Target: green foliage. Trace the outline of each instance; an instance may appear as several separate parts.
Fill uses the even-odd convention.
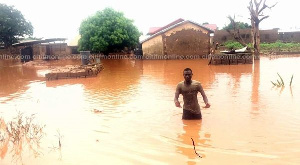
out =
[[[274,43],[261,43],[260,45],[262,53],[263,52],[299,52],[300,50],[300,43],[284,43],[280,41],[278,41]],[[228,41],[224,43],[224,46],[228,49],[239,49],[243,47],[239,42],[235,41]],[[253,49],[253,47],[252,43],[250,43],[246,45],[251,49]]]
[[[251,28],[251,25],[247,24],[249,23],[240,22],[236,22],[238,28],[241,29],[247,29]],[[230,23],[229,24],[224,26],[222,29],[223,30],[233,30],[233,26],[232,22]]]
[[[21,12],[16,9],[12,6],[8,6],[4,4],[0,4],[0,44],[2,43],[6,48],[14,43],[18,42],[18,39],[27,35],[32,35],[33,31],[33,27],[31,23],[28,20],[27,22]]]
[[[242,47],[244,46],[240,43],[239,42],[230,40],[231,41],[226,41],[224,44],[225,47],[230,50],[235,49],[233,50],[238,49],[244,48]]]
[[[110,8],[106,8],[102,11],[98,11],[95,15],[90,17],[86,19],[81,23],[79,31],[81,36],[79,43],[79,50],[89,50],[93,52],[101,52],[105,53],[121,51],[125,48],[133,49],[139,42],[139,38],[141,34],[138,30],[133,24],[133,20],[125,18],[123,13],[114,10]]]
[[[274,43],[262,43],[260,44],[262,52],[299,52],[300,50],[300,43],[284,43],[280,41],[278,41]]]

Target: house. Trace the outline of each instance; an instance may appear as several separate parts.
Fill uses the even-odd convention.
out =
[[[213,30],[197,23],[189,20],[179,19],[161,28],[156,30],[151,36],[142,41],[141,41],[143,53],[145,55],[205,55],[209,54],[210,50],[210,34],[213,33]]]
[[[27,62],[31,60],[34,60],[34,55],[36,60],[37,59],[50,59],[51,56],[51,59],[57,58],[62,55],[66,55],[70,53],[69,52],[67,48],[67,44],[65,42],[66,38],[48,38],[50,39],[36,40],[29,40],[21,41],[18,43],[13,44],[10,48],[6,50],[7,54],[12,56],[21,55],[21,61],[23,62]]]

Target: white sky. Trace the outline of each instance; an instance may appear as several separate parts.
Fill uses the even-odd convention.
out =
[[[189,19],[199,23],[208,22],[216,25],[220,28],[229,23],[227,16],[235,14],[238,21],[243,21],[250,24],[249,17],[249,13],[247,7],[249,3],[249,0],[169,0],[141,0],[137,1],[133,0],[87,0],[77,1],[55,0],[0,0],[0,3],[4,3],[8,5],[13,5],[16,9],[20,10],[27,20],[32,22],[34,29],[34,37],[55,38],[65,37],[71,40],[77,35],[80,24],[83,19],[106,7],[111,7],[116,10],[121,11],[125,14],[126,17],[134,20],[134,23],[145,35],[148,31],[149,27],[163,26],[179,18]],[[300,22],[298,19],[300,12],[299,8],[300,4],[300,0],[267,0],[267,4],[279,3],[271,10],[266,10],[265,14],[269,14],[271,17],[263,21],[260,26],[263,29],[279,28],[287,30],[291,29],[300,28]]]

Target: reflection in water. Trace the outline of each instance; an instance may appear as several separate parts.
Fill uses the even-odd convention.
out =
[[[57,152],[58,150],[59,154],[59,160],[62,160],[62,140],[63,136],[61,134],[59,130],[57,130],[57,132],[55,136],[58,140],[58,144],[57,145],[53,144],[52,145],[52,146],[48,148],[50,148],[50,152]]]
[[[259,110],[259,93],[260,77],[260,60],[255,60],[254,62],[254,66],[252,74],[252,87],[251,100],[253,104],[252,105],[252,109],[255,110]]]
[[[10,96],[4,101],[12,100],[16,95],[10,95],[12,94],[18,93],[18,95],[28,89],[28,84],[32,81],[41,79],[42,78],[38,78],[37,73],[35,68],[23,67],[22,68],[21,64],[16,63],[15,65],[11,64],[13,66],[8,66],[0,67],[0,97],[7,97],[9,94]],[[8,63],[10,63],[9,60]]]
[[[97,102],[101,102],[103,104],[102,107],[95,107],[96,109],[101,108],[101,110],[104,108],[109,108],[117,106],[121,104],[127,103],[131,101],[135,94],[143,71],[142,67],[143,61],[139,61],[135,62],[124,60],[103,60],[104,64],[104,70],[100,74],[100,76],[96,77],[80,79],[65,79],[54,81],[47,81],[46,84],[47,87],[56,87],[66,85],[82,84],[85,90],[89,97],[87,98],[91,101]]]
[[[153,60],[145,60],[147,61],[143,61],[143,75],[149,77],[151,77],[151,79],[155,79],[160,80],[165,84],[171,86],[175,86],[179,83],[177,82],[183,81],[183,70],[188,67],[192,69],[193,71],[193,79],[194,79],[201,82],[202,86],[206,87],[210,85],[210,83],[214,81],[215,77],[214,70],[209,67],[208,68],[207,61],[205,60],[194,61],[192,60],[183,60],[179,62],[175,60],[167,60],[163,61]]]
[[[205,133],[204,137],[200,137],[201,130],[202,120],[182,120],[184,133],[180,134],[179,134],[178,138],[183,144],[177,146],[177,151],[181,153],[187,157],[188,159],[187,163],[188,165],[192,165],[196,164],[197,160],[195,159],[200,159],[196,153],[195,152],[193,144],[191,138],[193,138],[197,153],[203,158],[205,158],[205,154],[202,153],[206,150],[204,150],[203,147],[208,148],[210,145],[206,143],[209,141],[210,135],[209,133]]]

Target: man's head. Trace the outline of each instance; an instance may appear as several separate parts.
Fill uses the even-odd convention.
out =
[[[193,74],[191,69],[189,68],[185,68],[183,72],[183,75],[186,82],[191,82],[191,79]]]

